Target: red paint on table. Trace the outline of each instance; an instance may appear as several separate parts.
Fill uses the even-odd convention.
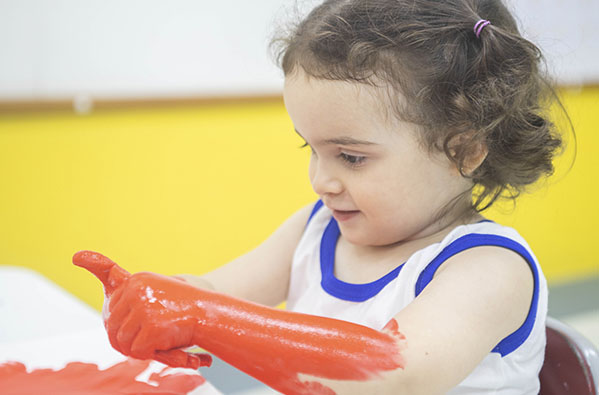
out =
[[[69,363],[63,369],[56,371],[49,369],[40,369],[27,372],[25,365],[15,362],[0,365],[0,393],[4,395],[30,394],[93,395],[144,394],[186,394],[204,383],[206,379],[196,374],[192,375],[181,373],[162,375],[167,368],[158,373],[154,373],[150,376],[149,381],[156,383],[156,387],[134,379],[149,366],[150,361],[133,360],[129,359],[104,370],[99,370],[96,364],[76,362]]]
[[[181,280],[147,272],[130,275],[106,257],[90,251],[81,251],[72,258],[74,263],[91,271],[104,283],[106,298],[105,324],[111,344],[122,353],[141,359],[153,358],[173,366],[194,367],[201,361],[198,356],[185,353],[182,348],[197,345],[285,394],[334,394],[333,390],[318,382],[318,378],[334,380],[368,380],[380,377],[381,373],[404,368],[404,362],[400,352],[405,344],[405,337],[399,333],[393,319],[382,332],[345,321],[274,309],[195,287]]]

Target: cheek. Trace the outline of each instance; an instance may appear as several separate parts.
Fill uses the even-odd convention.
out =
[[[347,186],[353,201],[358,204],[364,211],[379,215],[392,209],[398,202],[402,200],[402,196],[401,187],[395,179],[389,179],[388,174],[385,178],[378,177],[372,174],[370,174]]]
[[[311,155],[309,162],[309,165],[308,170],[310,183],[312,184],[313,182],[316,169],[316,165],[314,155]]]
[[[375,174],[370,174],[362,180],[359,190],[354,190],[353,197],[361,203],[365,210],[382,217],[389,219],[396,213],[401,213],[401,215],[409,215],[411,206],[420,201],[422,192],[415,184],[416,179],[413,174],[388,166]]]

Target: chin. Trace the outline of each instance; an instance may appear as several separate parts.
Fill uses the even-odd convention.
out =
[[[378,240],[371,235],[366,234],[359,232],[346,231],[344,232],[341,228],[341,234],[345,240],[352,244],[360,246],[371,246],[384,245],[385,243]]]
[[[345,231],[341,225],[340,228],[340,233],[341,235],[344,239],[352,244],[359,245],[365,245],[364,241],[364,235],[359,234],[358,232],[354,232],[346,230]]]

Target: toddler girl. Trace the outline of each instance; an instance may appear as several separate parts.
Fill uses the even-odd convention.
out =
[[[106,285],[105,323],[113,347],[136,358],[152,358],[177,366],[198,367],[210,358],[180,350],[197,344],[285,394],[537,394],[544,350],[547,289],[541,269],[529,246],[516,231],[485,219],[479,214],[501,196],[515,197],[523,187],[552,172],[552,159],[561,142],[547,116],[546,84],[539,70],[540,51],[519,34],[514,20],[500,0],[328,0],[313,10],[288,36],[276,41],[285,78],[284,100],[293,124],[311,151],[309,173],[313,189],[321,199],[294,214],[262,244],[249,253],[205,276],[172,278],[150,273],[129,274],[101,255],[86,251],[75,254],[74,262],[93,271]],[[287,301],[287,311],[272,309],[282,301]]]

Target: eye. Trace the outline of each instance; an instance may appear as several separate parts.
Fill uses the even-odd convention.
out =
[[[358,167],[362,165],[366,159],[366,157],[364,156],[353,155],[345,153],[340,153],[339,156],[344,162],[351,167]]]

